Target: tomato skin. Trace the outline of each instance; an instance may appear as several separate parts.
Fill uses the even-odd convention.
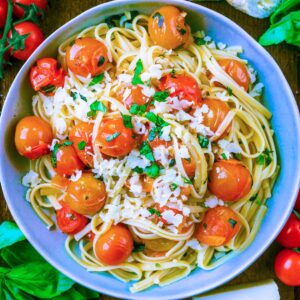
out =
[[[29,34],[29,35],[25,40],[25,46],[24,50],[18,50],[11,55],[20,60],[25,60],[29,58],[30,56],[36,49],[44,40],[44,36],[40,28],[35,24],[31,22],[26,21],[26,22],[19,23],[15,25],[14,26],[15,30],[21,35]],[[10,38],[12,37],[12,33],[13,32],[9,31],[8,36]]]
[[[35,116],[27,116],[20,120],[17,125],[15,133],[15,144],[19,154],[33,160],[38,158],[50,152],[50,147],[53,137],[52,128],[47,122],[40,118]]]
[[[83,229],[87,224],[88,222],[88,218],[82,215],[77,213],[74,211],[67,205],[63,202],[59,202],[62,206],[62,208],[57,211],[56,216],[57,220],[57,224],[60,229],[63,233],[71,234],[72,235],[77,233]]]
[[[84,165],[79,158],[72,144],[67,146],[62,145],[57,152],[56,157],[56,167],[53,169],[61,176],[65,176],[69,177],[70,176],[77,170],[82,170],[84,167]]]
[[[285,284],[289,286],[300,286],[300,254],[293,251],[289,249],[282,249],[277,255],[275,259],[274,267],[276,276]]]
[[[74,148],[77,154],[83,163],[88,166],[91,167],[93,166],[93,158],[92,154],[94,153],[92,144],[92,140],[93,124],[91,123],[81,122],[74,126],[73,126],[69,134],[69,139],[73,142]],[[83,150],[78,149],[78,144],[83,141],[86,143],[86,144]]]
[[[103,72],[106,68],[108,61],[107,49],[105,45],[101,42],[93,38],[87,37],[76,39],[74,44],[66,48],[66,60],[67,66],[71,71],[77,75],[87,77],[90,73],[92,77],[93,77]],[[101,56],[104,60],[103,62],[99,63]]]
[[[213,167],[209,174],[208,189],[216,196],[224,201],[232,202],[238,200],[242,198],[249,193],[252,185],[252,179],[251,175],[249,171],[243,163],[237,160],[231,159],[227,160],[220,160],[214,163]]]
[[[105,184],[101,181],[94,178],[92,174],[88,173],[83,173],[81,177],[76,181],[70,183],[68,187],[65,195],[64,200],[74,211],[80,214],[87,215],[94,215],[102,209],[105,204],[106,196]]]
[[[7,0],[0,0],[0,29],[5,27],[7,17],[8,5]]]
[[[295,207],[296,211],[300,213],[300,193],[299,191],[295,205]]]
[[[133,249],[133,239],[132,235],[128,229],[128,228],[120,224],[118,224],[113,226],[104,234],[97,239],[94,243],[94,252],[96,257],[103,263],[107,265],[118,265],[122,263],[127,260]]]
[[[189,160],[185,159],[182,159],[182,161],[183,167],[188,177],[190,177],[190,178],[195,176],[196,168],[196,163],[193,157],[191,155]]]
[[[143,105],[149,102],[150,100],[150,98],[144,95],[142,92],[143,89],[139,86],[128,86],[130,87],[126,87],[130,90],[130,92],[129,96],[125,99],[124,98],[123,102],[127,109],[131,109],[130,108],[132,104]],[[123,92],[125,91],[124,89]]]
[[[151,240],[152,239],[147,240],[143,240],[146,249],[149,250],[156,252],[164,252],[168,251],[173,247],[175,246],[176,242],[176,241],[169,240],[164,238],[157,238],[159,239],[155,239]]]
[[[211,131],[216,132],[223,121],[227,115],[230,111],[230,107],[223,101],[215,99],[206,99],[204,100],[203,100],[200,106],[207,105],[209,109],[209,113],[203,114],[203,125],[209,127]],[[231,125],[231,122],[225,130],[221,137],[226,134],[227,134],[230,129]]]
[[[218,61],[219,64],[228,75],[241,87],[246,91],[248,91],[250,82],[250,77],[246,67],[242,62],[232,59],[222,59]]]
[[[277,242],[284,247],[289,248],[300,248],[300,220],[293,211],[287,222],[276,239]]]
[[[13,0],[14,7],[13,8],[13,14],[18,18],[23,18],[24,16],[24,9],[17,5],[18,3],[29,6],[30,4],[34,4],[41,9],[45,11],[47,6],[47,0]]]
[[[190,76],[183,74],[178,74],[174,75],[168,74],[161,78],[158,88],[162,91],[166,90],[170,92],[170,97],[178,96],[179,100],[186,100],[193,103],[194,107],[201,103],[202,100],[201,91],[195,79]]]
[[[133,137],[133,129],[124,127],[123,121],[121,117],[117,117],[115,118],[107,118],[103,120],[100,126],[95,142],[95,144],[99,146],[101,153],[113,157],[118,157],[126,155],[134,149],[135,145],[135,141]],[[107,138],[111,137],[115,132],[120,134],[112,140],[108,141]]]
[[[42,58],[37,61],[35,66],[32,67],[30,71],[30,79],[31,85],[35,91],[41,92],[45,95],[49,96],[53,96],[56,92],[43,92],[41,88],[51,85],[55,86],[56,88],[64,86],[65,77],[65,73],[62,67],[59,68],[57,60],[52,58]]]
[[[206,244],[210,246],[216,247],[224,245],[232,239],[236,235],[240,228],[240,220],[238,216],[231,208],[223,206],[216,206],[218,207],[211,208],[205,213],[204,217],[196,231],[195,235],[199,242]],[[231,222],[235,222],[237,223],[231,224],[229,220],[233,220]]]
[[[179,9],[173,6],[164,6],[152,13],[149,19],[148,26],[148,31],[151,39],[155,45],[158,45],[167,49],[174,49],[182,45],[186,48],[192,41],[191,30],[189,26],[185,23],[185,13],[180,11]]]

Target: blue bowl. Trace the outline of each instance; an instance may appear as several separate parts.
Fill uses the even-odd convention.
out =
[[[300,175],[300,136],[299,113],[295,100],[289,86],[280,69],[270,55],[242,29],[230,20],[220,14],[199,5],[184,1],[174,0],[163,1],[155,0],[119,0],[100,5],[89,10],[67,23],[47,38],[24,65],[16,77],[7,96],[3,109],[0,124],[0,141],[1,145],[0,168],[0,177],[4,194],[13,217],[33,246],[56,268],[74,280],[94,290],[117,297],[125,299],[157,299],[159,294],[159,299],[178,299],[205,292],[222,284],[236,276],[248,267],[262,254],[275,238],[285,223],[293,207],[299,187]],[[280,159],[281,170],[273,190],[273,196],[268,202],[269,208],[261,227],[253,243],[243,252],[216,269],[209,271],[197,269],[186,278],[163,288],[155,286],[141,293],[133,294],[129,292],[130,283],[123,283],[106,273],[88,273],[68,256],[64,248],[65,235],[56,230],[51,233],[36,215],[28,203],[24,200],[26,190],[20,183],[20,177],[28,168],[28,161],[20,157],[16,152],[13,141],[15,125],[20,118],[31,113],[31,98],[33,93],[28,80],[28,73],[30,68],[38,58],[49,56],[56,56],[58,45],[70,36],[87,27],[98,23],[108,16],[130,10],[137,10],[144,13],[149,14],[155,9],[166,4],[175,5],[188,12],[188,19],[194,30],[204,29],[207,33],[217,41],[221,41],[229,45],[241,45],[245,51],[245,56],[258,72],[260,80],[265,86],[264,104],[273,113],[272,126],[275,131],[275,137]]]

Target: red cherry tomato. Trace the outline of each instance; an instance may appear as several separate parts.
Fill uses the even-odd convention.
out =
[[[224,70],[240,87],[244,88],[245,91],[248,91],[250,82],[250,77],[246,67],[242,62],[232,59],[222,59],[218,61],[219,64]]]
[[[277,235],[276,241],[283,246],[287,248],[300,248],[300,213],[298,217],[293,211],[287,222],[278,236]]]
[[[232,239],[236,235],[240,228],[240,220],[238,216],[231,208],[223,206],[216,206],[218,207],[211,208],[205,213],[204,217],[199,226],[195,234],[196,238],[202,243],[206,244],[210,246],[216,247],[224,245]]]
[[[143,105],[149,102],[150,100],[150,98],[143,94],[142,90],[144,90],[139,86],[131,86],[126,88],[130,90],[130,94],[123,100],[122,98],[122,100],[127,109],[131,109],[130,108],[132,104]],[[123,94],[126,91],[122,89]],[[123,96],[121,95],[120,95],[121,97]]]
[[[114,157],[124,156],[131,152],[135,146],[135,140],[133,136],[133,132],[131,128],[126,128],[123,123],[123,119],[120,117],[115,118],[110,118],[112,119],[107,118],[103,120],[100,126],[96,139],[95,144],[99,146],[101,152],[106,155]]]
[[[35,24],[27,21],[14,25],[15,30],[17,31],[19,35],[22,35],[29,34],[27,38],[25,40],[25,48],[22,50],[18,50],[11,55],[20,60],[25,60],[29,58],[30,56],[39,45],[43,42],[44,38],[44,36],[42,32],[39,27]],[[10,38],[12,37],[12,33],[13,32],[9,31],[8,36]]]
[[[67,67],[74,73],[80,76],[87,77],[90,73],[92,77],[93,77],[103,72],[106,68],[108,61],[107,49],[105,45],[101,42],[93,38],[87,37],[76,39],[74,44],[66,48],[66,59]]]
[[[93,125],[92,123],[80,122],[72,128],[69,134],[69,139],[73,142],[74,148],[77,154],[83,163],[88,166],[91,167],[93,166],[93,154],[92,137]]]
[[[295,207],[296,211],[300,213],[300,193],[299,191],[295,205]]]
[[[191,43],[193,39],[192,39],[190,27],[186,24],[185,17],[186,14],[177,8],[173,6],[163,6],[152,14],[149,19],[148,28],[149,34],[154,44],[158,45],[167,49],[174,49],[182,45],[186,47]]]
[[[37,61],[35,66],[32,67],[30,71],[30,79],[31,85],[35,91],[39,91],[46,95],[50,96],[54,95],[55,91],[58,87],[64,87],[65,73],[62,67],[59,67],[57,60],[52,58],[42,58]]]
[[[66,189],[71,182],[69,179],[63,176],[61,176],[57,174],[56,173],[52,179],[51,178],[51,183],[57,186],[62,189]]]
[[[14,15],[18,18],[23,18],[24,16],[24,9],[19,6],[18,3],[24,5],[29,6],[30,4],[34,4],[41,9],[45,11],[47,6],[47,0],[13,0],[14,5],[13,10]]]
[[[8,5],[7,0],[0,0],[0,29],[5,27],[7,17]]]
[[[94,244],[94,251],[97,258],[103,263],[107,265],[117,265],[121,264],[126,261],[133,249],[133,239],[132,235],[128,229],[123,225],[119,224],[111,227],[108,231],[98,238]]]
[[[106,195],[105,184],[101,181],[93,177],[93,175],[89,173],[84,173],[78,180],[69,184],[64,200],[75,212],[85,215],[93,215],[97,213],[105,205]]]
[[[277,255],[275,259],[275,265],[274,263],[275,272],[276,276],[285,284],[289,286],[300,286],[300,253],[296,253],[296,252],[289,249],[282,249]]]
[[[192,156],[191,155],[190,159],[182,159],[182,161],[183,167],[188,177],[193,177],[195,176],[196,168],[196,162]]]
[[[220,160],[214,163],[212,169],[209,174],[208,189],[215,195],[219,198],[225,201],[236,201],[248,194],[251,188],[252,184],[252,179],[251,175],[249,171],[243,163],[237,160],[232,159],[228,160]]]
[[[159,89],[163,91],[166,90],[170,92],[170,96],[173,97],[178,96],[179,100],[186,100],[193,103],[194,106],[198,106],[202,99],[201,91],[195,79],[187,75],[183,74],[178,74],[174,75],[170,74],[166,74],[160,81],[159,85]]]
[[[81,170],[84,168],[84,164],[82,163],[75,150],[73,146],[74,145],[61,145],[58,150],[56,154],[56,165],[54,168],[57,173],[61,176],[71,176],[77,170]],[[54,155],[53,152],[52,155]]]
[[[35,116],[27,116],[19,121],[16,128],[15,135],[15,144],[18,151],[21,155],[26,157],[30,159],[36,159],[50,152],[50,147],[53,137],[52,128],[47,122],[40,118]]]
[[[62,208],[58,210],[56,216],[57,220],[57,224],[61,231],[65,233],[70,234],[72,235],[77,233],[83,229],[87,224],[88,222],[88,218],[82,215],[77,213],[74,211],[67,205],[62,202],[61,201]]]

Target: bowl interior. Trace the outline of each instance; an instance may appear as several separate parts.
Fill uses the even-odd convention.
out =
[[[22,68],[12,85],[4,105],[1,118],[0,131],[1,154],[0,159],[0,176],[5,197],[11,211],[16,221],[34,247],[53,265],[68,276],[82,284],[100,292],[122,298],[139,299],[156,299],[159,292],[160,299],[177,299],[203,292],[218,286],[236,276],[258,258],[272,241],[283,225],[292,208],[299,185],[299,179],[300,165],[300,146],[299,113],[294,98],[286,81],[277,65],[268,53],[262,48],[246,33],[231,21],[219,14],[201,6],[189,2],[177,0],[159,1],[120,0],[104,4],[85,12],[62,27],[48,38],[35,52]],[[221,41],[229,45],[241,45],[245,51],[244,56],[257,71],[261,82],[265,85],[264,103],[273,114],[272,125],[275,131],[275,137],[280,157],[280,173],[273,190],[273,196],[268,202],[268,210],[261,227],[253,243],[242,253],[213,271],[194,270],[187,278],[162,288],[153,287],[143,292],[132,295],[129,291],[130,284],[123,283],[106,273],[98,274],[87,272],[70,258],[65,251],[64,246],[65,236],[57,230],[49,232],[43,223],[35,214],[25,199],[26,190],[20,183],[20,177],[28,168],[28,162],[20,157],[16,152],[13,142],[15,124],[22,117],[31,112],[31,98],[33,94],[28,81],[28,72],[31,66],[38,58],[48,56],[56,56],[58,46],[68,37],[85,28],[103,21],[105,17],[129,10],[136,10],[148,14],[166,3],[176,5],[188,12],[188,21],[192,26],[193,30],[204,30],[217,42]]]

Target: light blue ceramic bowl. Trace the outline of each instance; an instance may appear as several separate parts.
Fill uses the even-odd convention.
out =
[[[260,256],[272,242],[286,221],[292,209],[299,188],[300,170],[300,137],[299,114],[297,106],[291,91],[281,71],[271,56],[244,31],[234,23],[225,17],[204,7],[188,2],[176,0],[161,1],[157,0],[121,0],[100,5],[89,10],[67,23],[50,36],[35,52],[22,68],[16,77],[9,92],[3,108],[0,126],[1,162],[0,174],[3,191],[11,212],[18,224],[34,247],[55,267],[76,281],[94,290],[120,298],[135,299],[178,299],[201,293],[217,287],[236,276],[244,270]],[[272,124],[280,157],[281,170],[273,191],[273,196],[268,202],[269,208],[258,234],[254,241],[245,251],[215,270],[209,271],[196,270],[185,279],[165,287],[154,287],[138,294],[130,294],[129,289],[130,284],[126,284],[105,273],[100,274],[88,273],[68,256],[64,249],[65,236],[58,231],[49,232],[24,199],[25,189],[20,183],[20,177],[28,167],[28,162],[17,154],[13,143],[15,123],[22,117],[31,112],[31,97],[33,93],[28,80],[28,73],[32,64],[39,58],[51,55],[56,56],[58,45],[68,37],[89,26],[99,23],[107,16],[130,10],[136,10],[148,14],[166,3],[178,6],[188,12],[188,20],[194,30],[204,29],[212,37],[217,41],[221,41],[229,45],[242,45],[245,50],[245,56],[258,72],[261,81],[265,86],[265,104],[273,114]]]

